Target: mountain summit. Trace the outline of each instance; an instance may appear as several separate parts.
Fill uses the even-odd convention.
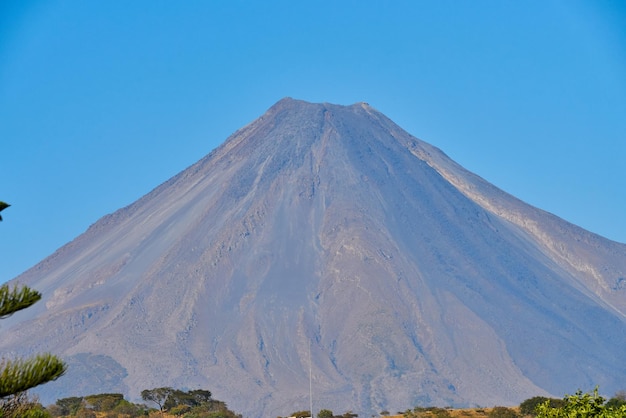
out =
[[[44,293],[43,302],[2,322],[0,352],[51,351],[67,359],[68,375],[40,389],[44,403],[62,397],[121,391],[134,400],[143,389],[165,386],[208,389],[245,417],[275,416],[309,408],[309,377],[312,385],[314,407],[365,414],[423,406],[511,405],[536,395],[556,395],[599,385],[603,391],[623,390],[626,379],[626,246],[597,236],[510,196],[456,164],[438,149],[413,137],[366,103],[350,105],[314,104],[287,98],[276,103],[263,116],[236,132],[210,154],[126,208],[98,220],[86,232],[16,279]]]

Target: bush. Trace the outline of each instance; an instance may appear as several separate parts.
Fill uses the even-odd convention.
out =
[[[537,407],[537,418],[626,418],[626,404],[619,407],[606,407],[604,398],[598,394],[597,388],[591,393],[583,393],[579,390],[575,395],[566,395],[563,406],[555,408],[550,406],[550,402],[547,401]]]
[[[550,407],[554,408],[558,408],[562,407],[565,403],[565,401],[561,399],[542,397],[544,396],[535,396],[537,397],[530,398],[524,401],[520,404],[520,414],[525,415],[536,416],[536,410],[537,406],[546,402],[549,402]]]
[[[334,415],[332,411],[327,409],[322,409],[318,412],[317,417],[318,418],[333,418]]]
[[[488,413],[488,417],[491,418],[518,418],[519,414],[513,409],[508,407],[496,406]]]
[[[37,396],[31,396],[26,392],[22,392],[0,399],[0,417],[5,418],[49,418],[52,416],[40,404]]]

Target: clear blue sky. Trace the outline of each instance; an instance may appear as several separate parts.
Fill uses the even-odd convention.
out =
[[[2,0],[0,4],[0,198],[13,205],[2,213],[0,252],[0,282],[11,279],[80,234],[97,219],[132,202],[211,151],[237,129],[261,115],[273,103],[285,96],[311,101],[347,104],[365,100],[412,134],[440,148],[459,163],[518,198],[613,240],[626,243],[626,2],[597,0],[391,1],[50,1]]]

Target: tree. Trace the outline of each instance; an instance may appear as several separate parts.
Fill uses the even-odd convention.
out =
[[[80,408],[84,405],[84,399],[81,397],[69,397],[67,398],[61,398],[56,401],[56,405],[60,407],[62,415],[75,415]]]
[[[212,394],[211,392],[207,390],[198,389],[196,390],[192,390],[187,393],[195,400],[197,406],[198,405],[199,405],[213,401],[212,400]]]
[[[83,398],[88,404],[92,406],[94,411],[98,412],[105,411],[110,411],[113,409],[124,399],[123,394],[115,393],[103,393],[105,394],[90,395]]]
[[[537,406],[548,401],[550,406],[554,408],[561,407],[565,404],[565,401],[561,399],[542,397],[544,396],[537,396],[524,400],[520,405],[520,413],[523,415],[528,415],[535,416]]]
[[[300,411],[293,412],[290,416],[292,417],[299,418],[311,417],[311,415],[310,411],[306,410],[302,410]]]
[[[141,392],[141,396],[144,401],[155,402],[158,406],[160,411],[163,412],[166,403],[169,397],[175,390],[170,387],[162,387],[148,390],[144,390]]]
[[[322,409],[318,412],[317,417],[318,418],[333,418],[334,415],[332,411],[328,409]]]
[[[626,391],[622,390],[616,393],[612,398],[607,401],[606,405],[607,407],[618,408],[622,405],[626,405]]]
[[[174,389],[169,394],[163,406],[165,411],[180,405],[185,405],[190,407],[194,407],[211,401],[211,392],[203,390],[197,390],[186,392],[180,390]]]

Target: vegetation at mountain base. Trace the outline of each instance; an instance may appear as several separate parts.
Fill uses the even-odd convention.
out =
[[[37,397],[29,397],[25,391],[1,402],[0,418],[119,418],[156,417],[171,418],[175,417],[188,418],[241,418],[241,416],[228,409],[225,402],[213,399],[210,392],[206,390],[192,390],[187,392],[167,387],[168,391],[151,389],[146,392],[163,394],[168,393],[159,409],[151,408],[147,405],[131,403],[124,398],[123,394],[117,393],[107,393],[58,399],[55,404],[44,407],[39,403]]]
[[[445,408],[435,407],[423,407],[417,406],[412,409],[407,409],[402,415],[406,418],[447,418],[451,416],[449,409]]]
[[[519,418],[520,416],[517,410],[507,407],[500,406],[496,406],[489,411],[488,416],[490,418]]]
[[[612,398],[607,401],[606,406],[609,407],[619,407],[625,405],[626,405],[626,391],[622,390],[616,393]]]
[[[565,405],[565,400],[561,399],[553,398],[549,398],[541,396],[536,396],[523,401],[520,405],[520,413],[525,416],[527,415],[534,416],[536,415],[536,408],[541,404],[548,402],[551,407],[555,408],[559,408]]]
[[[76,397],[63,398],[45,408],[39,403],[37,397],[30,397],[25,392],[0,400],[0,418],[135,418],[139,417],[186,418],[241,418],[241,415],[229,410],[224,402],[214,399],[210,391],[201,389],[185,391],[166,387],[142,391],[143,399],[153,403],[159,409],[140,404],[135,404],[128,401],[120,393],[107,393]],[[550,418],[626,418],[626,392],[620,391],[607,401],[599,395],[597,387],[592,393],[583,393],[579,391],[574,395],[567,395],[562,399],[539,397],[533,397],[522,402],[519,407],[503,407],[458,409],[435,407],[416,407],[394,415],[385,410],[380,412],[379,416],[404,418],[408,417],[415,418]],[[357,418],[358,414],[348,411],[337,416],[330,409],[320,409],[316,415],[317,418]],[[310,410],[295,411],[288,416],[299,418],[310,417]]]
[[[606,400],[606,399],[598,394],[598,387],[591,393],[584,393],[580,390],[573,395],[566,395],[564,399],[565,403],[559,407],[552,407],[548,401],[536,406],[536,418],[626,418],[626,403],[620,403],[618,399],[610,404]]]
[[[122,394],[114,393],[106,393],[104,394],[90,395],[82,397],[70,397],[57,400],[56,404],[48,406],[46,409],[50,417],[104,417],[108,418],[119,417],[124,417],[131,418],[150,415],[150,410],[147,406],[135,404],[125,400]]]
[[[333,418],[334,416],[333,412],[331,410],[325,409],[321,409],[317,414],[317,418]]]
[[[620,391],[607,401],[604,397],[600,396],[597,388],[591,393],[584,393],[580,390],[574,395],[567,395],[562,399],[550,398],[538,396],[527,399],[517,407],[509,407],[497,406],[490,408],[455,409],[432,407],[415,407],[397,415],[406,418],[429,418],[433,417],[446,418],[520,418],[524,417],[537,418],[626,418],[626,391]]]
[[[21,416],[27,416],[25,411],[30,404],[22,393],[41,384],[55,380],[64,374],[66,370],[66,364],[55,356],[48,353],[42,353],[26,359],[0,360],[0,416],[4,417]],[[29,307],[41,299],[41,293],[26,286],[15,286],[11,289],[7,283],[0,287],[0,318],[6,318],[19,311]],[[0,212],[10,206],[4,202],[0,201]],[[31,404],[33,412],[36,408]]]
[[[359,415],[351,412],[353,411],[348,411],[343,414],[339,415],[335,415],[331,410],[327,409],[322,409],[316,414],[317,418],[355,418]],[[300,411],[293,412],[287,417],[292,418],[307,418],[312,416],[309,410],[302,410]],[[281,416],[277,418],[282,418]]]
[[[48,418],[50,416],[44,408],[39,402],[37,396],[29,396],[28,392],[25,391],[0,399],[0,418]]]
[[[311,412],[308,410],[300,410],[302,411],[297,411],[290,414],[289,417],[298,418],[304,418],[311,417]]]
[[[180,390],[169,387],[163,387],[141,391],[142,400],[156,404],[161,412],[167,411],[172,415],[193,418],[207,417],[216,418],[233,418],[238,416],[235,413],[229,410],[224,402],[212,398],[211,391],[199,389],[185,392]]]

